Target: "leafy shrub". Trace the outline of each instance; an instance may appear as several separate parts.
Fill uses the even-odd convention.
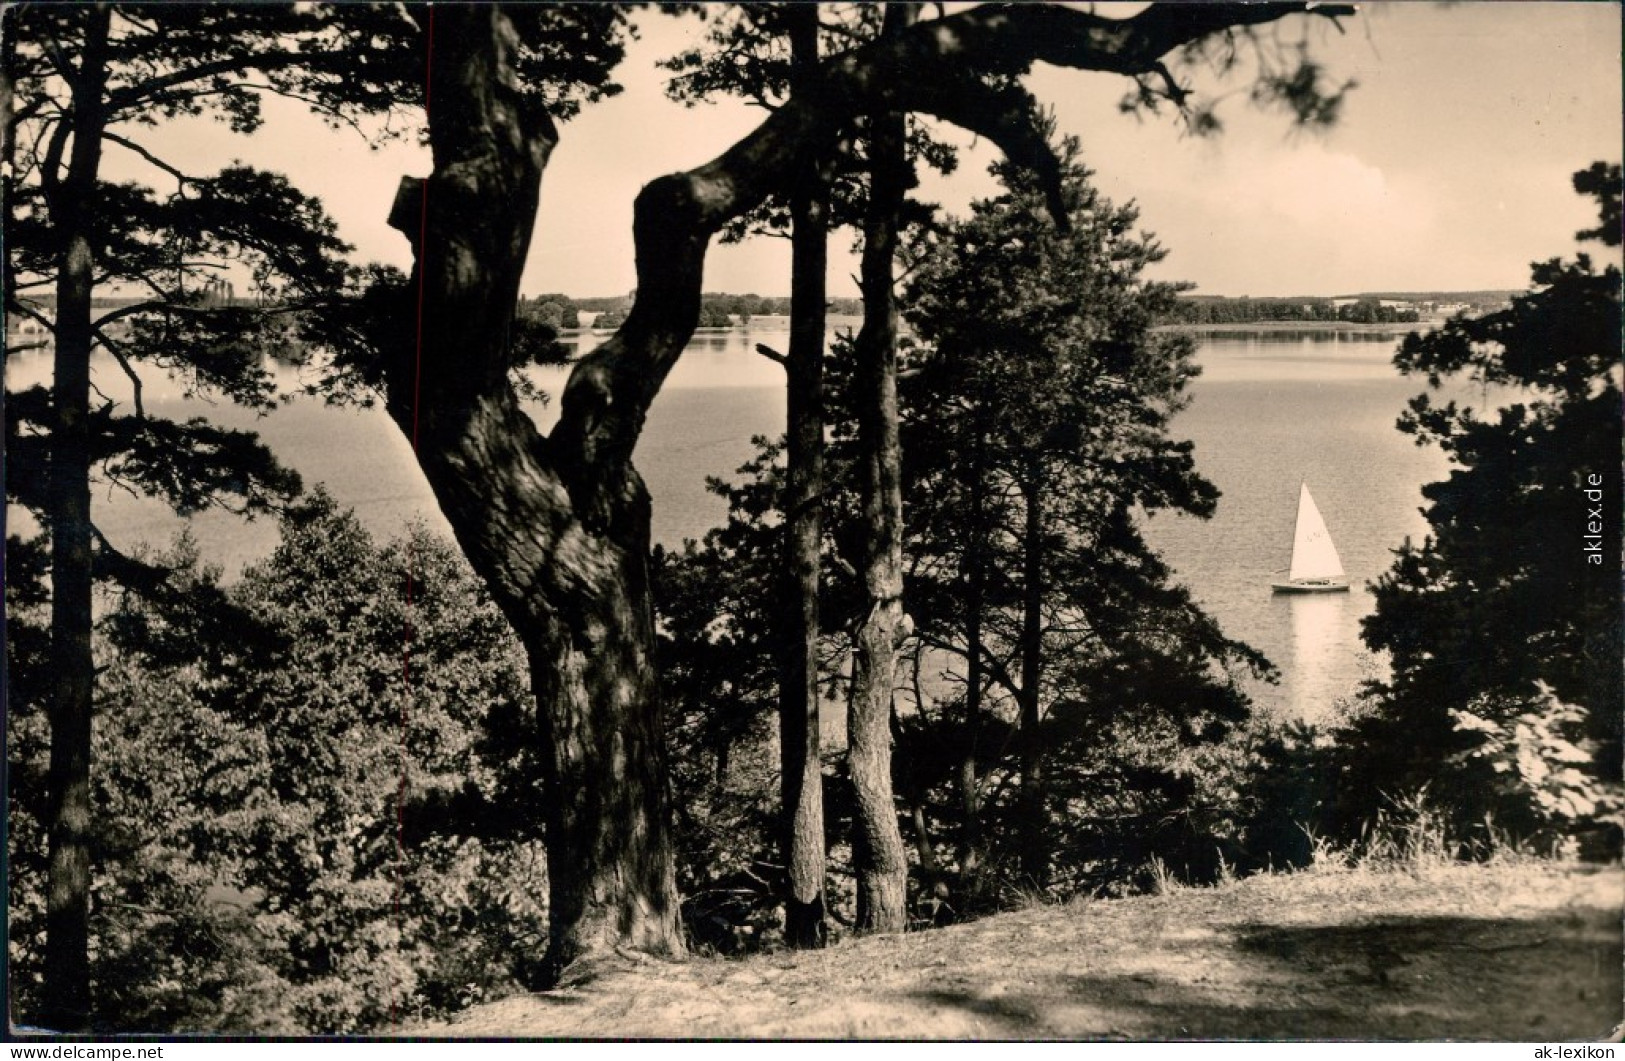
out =
[[[1480,791],[1486,814],[1504,829],[1557,848],[1570,836],[1592,856],[1618,852],[1621,826],[1625,823],[1625,805],[1620,784],[1600,779],[1591,768],[1596,758],[1595,742],[1586,736],[1589,728],[1586,709],[1560,700],[1549,686],[1538,682],[1532,696],[1522,702],[1489,704],[1486,697],[1475,700],[1471,708],[1450,711],[1457,730],[1470,740],[1468,747],[1452,756],[1449,766],[1461,773],[1460,787]]]
[[[320,493],[285,516],[278,550],[224,588],[185,542],[163,560],[173,571],[162,594],[110,602],[98,642],[93,950],[97,1026],[113,1030],[348,1034],[459,1008],[515,986],[517,965],[545,944],[546,877],[539,839],[539,779],[524,721],[531,713],[523,656],[504,620],[458,554],[420,529],[380,548],[352,516]],[[37,712],[23,711],[12,726],[12,954],[17,1016],[25,1019],[35,1003],[43,902],[42,775],[47,733]]]
[[[1380,797],[1426,788],[1459,840],[1483,848],[1492,828],[1549,845],[1564,833],[1599,854],[1617,840],[1622,717],[1620,526],[1616,518],[1582,522],[1585,512],[1618,513],[1621,440],[1619,357],[1621,275],[1615,249],[1596,260],[1586,252],[1533,265],[1530,290],[1497,312],[1454,318],[1430,333],[1409,335],[1396,354],[1395,366],[1438,389],[1446,378],[1508,388],[1507,399],[1482,410],[1418,394],[1398,424],[1421,444],[1437,445],[1455,464],[1447,479],[1423,486],[1430,532],[1420,546],[1405,545],[1373,588],[1376,609],[1362,621],[1369,647],[1390,654],[1393,675],[1372,685],[1371,711],[1344,732],[1350,785],[1339,828],[1370,817]],[[1620,247],[1621,166],[1598,163],[1574,175],[1575,190],[1596,200],[1601,225],[1577,236]]]

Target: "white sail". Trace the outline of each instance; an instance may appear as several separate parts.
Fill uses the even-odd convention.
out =
[[[1305,483],[1301,485],[1289,579],[1294,582],[1301,580],[1341,580],[1344,576],[1344,570],[1323,519]]]

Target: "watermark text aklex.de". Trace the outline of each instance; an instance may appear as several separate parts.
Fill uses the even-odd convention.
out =
[[[1588,563],[1600,566],[1604,564],[1602,548],[1604,521],[1603,508],[1604,492],[1601,488],[1603,484],[1602,475],[1595,473],[1588,473],[1586,481],[1585,497],[1588,503],[1584,542],[1584,552]]]

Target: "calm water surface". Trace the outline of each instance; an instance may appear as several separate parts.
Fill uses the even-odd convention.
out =
[[[1390,364],[1396,338],[1362,333],[1259,333],[1254,336],[1205,338],[1198,353],[1204,371],[1193,387],[1194,401],[1173,423],[1174,433],[1195,441],[1197,466],[1223,493],[1216,514],[1207,521],[1163,514],[1145,520],[1146,535],[1229,634],[1263,651],[1282,671],[1279,687],[1254,687],[1255,699],[1281,715],[1311,719],[1324,718],[1339,698],[1382,670],[1359,641],[1359,620],[1373,608],[1367,585],[1388,567],[1392,551],[1409,535],[1419,540],[1426,531],[1419,486],[1445,475],[1448,463],[1437,450],[1419,448],[1393,428],[1408,399],[1422,389],[1420,383],[1397,377]],[[1348,594],[1277,595],[1268,586],[1288,566],[1300,482],[1307,482],[1327,523],[1352,588]]]
[[[1206,521],[1160,514],[1145,520],[1147,535],[1229,633],[1263,651],[1282,669],[1282,684],[1253,690],[1261,705],[1291,717],[1318,718],[1381,666],[1362,651],[1357,624],[1372,606],[1365,584],[1386,569],[1392,548],[1424,533],[1419,486],[1446,473],[1446,460],[1435,450],[1417,448],[1392,425],[1420,383],[1399,378],[1390,367],[1394,336],[1314,332],[1203,337],[1198,356],[1205,372],[1193,386],[1193,403],[1174,422],[1175,433],[1195,441],[1198,466],[1223,492],[1216,516]],[[753,435],[778,436],[784,423],[781,369],[753,350],[758,341],[782,348],[783,332],[759,326],[751,332],[700,334],[691,345],[652,408],[636,459],[654,498],[654,537],[669,545],[702,534],[725,517],[725,504],[704,491],[705,476],[729,476],[751,456]],[[264,417],[184,398],[176,384],[150,379],[144,395],[149,412],[169,416],[208,415],[228,425],[254,429],[311,485],[322,483],[380,536],[395,535],[414,519],[450,535],[403,439],[380,410],[335,409],[302,398]],[[1276,596],[1268,582],[1288,565],[1299,481],[1309,483],[1339,550],[1354,591],[1336,595]],[[163,544],[184,525],[159,504],[102,484],[94,500],[97,522],[116,545]],[[227,513],[206,513],[190,523],[207,556],[233,573],[275,546],[275,527],[265,519],[247,525]],[[49,355],[36,353],[10,359],[6,387],[13,390],[48,379]],[[117,371],[100,371],[98,381],[114,400],[121,400]],[[550,407],[532,410],[544,427],[553,419]],[[561,381],[554,375],[540,381],[552,389]]]

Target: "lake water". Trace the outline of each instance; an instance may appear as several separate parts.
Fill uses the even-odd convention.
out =
[[[1260,705],[1285,716],[1318,719],[1380,666],[1362,651],[1358,622],[1372,607],[1365,584],[1386,569],[1392,548],[1425,532],[1419,486],[1444,475],[1447,463],[1436,450],[1417,448],[1392,425],[1420,383],[1397,377],[1390,364],[1395,336],[1332,332],[1254,332],[1203,337],[1193,403],[1174,422],[1175,434],[1195,441],[1198,467],[1223,493],[1216,516],[1206,521],[1162,514],[1146,520],[1146,534],[1232,637],[1251,643],[1281,667],[1282,684],[1252,690]],[[752,349],[758,341],[780,346],[784,332],[759,324],[750,332],[701,333],[684,355],[653,407],[635,459],[654,496],[654,537],[667,545],[698,536],[725,517],[725,503],[703,491],[705,476],[729,476],[752,455],[751,436],[781,434],[784,422],[781,368]],[[167,416],[206,415],[228,425],[255,429],[310,487],[321,482],[380,536],[396,535],[412,519],[450,535],[404,441],[380,410],[331,409],[314,400],[299,399],[265,417],[185,398],[177,384],[152,378],[144,391],[149,412]],[[1309,483],[1339,550],[1353,590],[1348,594],[1274,595],[1268,585],[1287,566],[1300,480]],[[183,525],[161,505],[102,484],[94,501],[98,523],[115,545],[163,544]],[[207,557],[232,573],[275,546],[275,526],[267,519],[248,524],[226,513],[207,513],[190,521]],[[48,379],[48,353],[14,356],[7,365],[9,391]],[[113,400],[122,400],[116,369],[98,372],[98,382]],[[552,410],[538,407],[534,413],[545,425]]]
[[[1263,651],[1282,671],[1279,687],[1254,687],[1255,699],[1280,714],[1312,720],[1325,718],[1336,700],[1382,670],[1359,641],[1359,621],[1374,605],[1366,586],[1389,566],[1392,551],[1409,535],[1419,541],[1426,531],[1420,485],[1445,476],[1448,464],[1439,450],[1420,448],[1393,427],[1409,398],[1423,389],[1419,382],[1400,378],[1390,366],[1396,338],[1366,333],[1265,333],[1205,338],[1199,352],[1204,372],[1194,385],[1194,402],[1173,421],[1174,433],[1195,441],[1197,467],[1223,492],[1216,514],[1209,521],[1159,515],[1146,521],[1146,535],[1229,634]],[[1273,594],[1268,583],[1283,578],[1289,561],[1300,482],[1308,483],[1342,559],[1351,590],[1345,594]]]

